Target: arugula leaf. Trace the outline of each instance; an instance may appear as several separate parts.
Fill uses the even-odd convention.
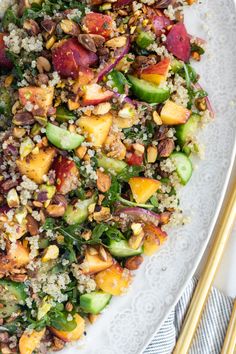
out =
[[[92,239],[101,240],[102,236],[104,236],[104,233],[108,240],[119,240],[124,239],[124,237],[122,233],[118,229],[116,225],[112,226],[108,224],[102,223],[96,225],[92,232]]]
[[[6,54],[7,56],[13,64],[14,67],[12,71],[14,76],[16,76],[19,80],[23,80],[24,76],[23,75],[23,69],[20,64],[20,57],[14,53],[8,50],[6,50]]]
[[[145,126],[137,125],[130,127],[132,128],[127,128],[123,129],[123,133],[124,133],[126,139],[129,139],[135,142],[138,140],[142,140],[143,144],[150,144],[152,141],[154,136],[155,130],[155,125],[153,122],[149,121],[148,121]]]
[[[144,167],[142,166],[129,166],[125,168],[117,175],[116,174],[116,179],[120,182],[128,182],[130,178],[138,176],[144,169]]]
[[[48,217],[48,219],[47,217],[43,226],[43,229],[46,230],[53,230],[55,227],[55,219]]]
[[[205,52],[205,50],[200,46],[195,43],[191,44],[191,52],[196,52],[201,55],[203,55]]]
[[[20,20],[16,15],[12,8],[13,7],[9,7],[6,11],[2,20],[2,26],[4,31],[7,31],[8,29],[9,24],[14,24],[18,26],[20,24]]]

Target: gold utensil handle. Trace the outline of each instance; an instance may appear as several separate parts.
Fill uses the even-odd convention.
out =
[[[214,239],[213,244],[204,269],[197,286],[192,299],[178,340],[175,348],[172,354],[187,354],[189,350],[191,343],[199,321],[207,298],[219,264],[223,254],[224,249],[230,235],[236,216],[236,189],[235,187],[230,196],[228,203],[225,209],[220,212],[224,215],[220,219],[221,223]]]
[[[224,342],[223,348],[222,349],[221,354],[233,354],[235,353],[236,341],[236,302],[235,300],[233,310],[231,316],[227,331],[226,336]]]

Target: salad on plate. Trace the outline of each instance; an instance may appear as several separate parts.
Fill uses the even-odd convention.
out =
[[[168,228],[184,224],[187,220],[179,206],[178,190],[189,182],[193,171],[192,155],[202,155],[203,149],[197,138],[197,131],[213,118],[214,114],[206,92],[199,84],[199,76],[191,64],[195,61],[200,61],[205,51],[205,41],[188,33],[184,23],[183,8],[195,2],[191,0],[115,0],[111,1],[95,0],[81,1],[71,0],[30,0],[8,1],[1,0],[0,5],[1,18],[0,25],[0,229],[0,345],[2,354],[12,353],[29,354],[61,350],[66,343],[78,340],[85,334],[87,324],[94,322],[113,297],[123,295],[127,292],[137,269],[141,266],[145,256],[153,256],[167,239]]]

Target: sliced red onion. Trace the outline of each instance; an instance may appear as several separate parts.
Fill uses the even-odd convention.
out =
[[[114,9],[122,7],[127,5],[131,3],[133,1],[131,0],[118,0],[114,3],[113,7]]]
[[[208,97],[208,96],[205,97],[206,101],[207,109],[209,110],[210,114],[210,115],[214,120],[215,116],[215,112],[212,106]],[[202,86],[198,83],[195,83],[194,86],[197,90],[203,90]]]
[[[48,195],[47,191],[39,191],[37,195],[37,200],[40,202],[44,202],[48,200]]]
[[[148,16],[150,19],[152,23],[156,36],[161,36],[161,35],[165,29],[173,23],[173,22],[160,11],[155,11],[154,9],[150,8],[148,8]]]
[[[118,210],[115,214],[118,215],[122,218],[122,217],[126,219],[128,221],[140,221],[146,224],[150,223],[156,226],[159,224],[160,220],[160,215],[153,212],[152,211],[137,207],[132,207],[134,208],[123,208]]]
[[[166,8],[173,3],[173,0],[157,0],[155,3],[154,7],[158,9],[162,9]]]
[[[130,39],[128,36],[127,39],[125,46],[121,48],[117,54],[115,54],[115,58],[98,73],[97,80],[95,81],[99,82],[102,81],[103,77],[111,71],[120,61],[125,55],[129,53],[130,45]]]

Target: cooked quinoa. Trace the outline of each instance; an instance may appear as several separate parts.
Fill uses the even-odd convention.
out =
[[[35,353],[41,354],[62,349],[66,342],[82,338],[87,318],[92,324],[114,296],[125,295],[132,281],[132,273],[141,266],[144,257],[153,255],[168,238],[169,229],[189,222],[180,207],[178,190],[191,181],[193,166],[191,160],[194,153],[203,158],[204,147],[198,141],[196,132],[212,119],[213,113],[207,94],[199,84],[199,77],[192,65],[193,60],[199,61],[205,50],[205,41],[188,33],[183,22],[183,8],[193,1],[149,0],[129,1],[117,0],[107,3],[102,0],[74,1],[64,0],[1,1],[0,8],[0,139],[0,343],[0,352],[26,354]]]

